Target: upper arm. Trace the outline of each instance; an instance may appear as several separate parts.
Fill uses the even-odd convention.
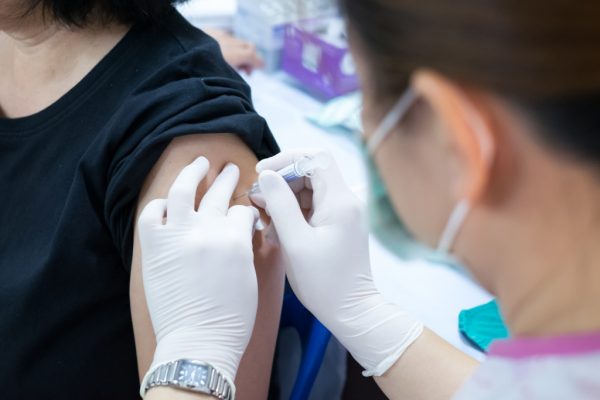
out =
[[[174,139],[164,152],[147,177],[138,200],[138,215],[148,202],[156,198],[166,198],[169,188],[182,169],[200,156],[204,156],[209,160],[211,167],[206,179],[200,185],[197,195],[197,203],[202,198],[208,187],[227,163],[234,162],[240,169],[240,179],[237,194],[250,187],[256,179],[255,167],[257,160],[252,152],[237,136],[230,134],[203,134],[185,136]],[[241,198],[235,202],[249,204],[247,198]]]
[[[217,134],[211,135],[204,134],[184,136],[173,140],[147,177],[139,197],[136,218],[147,203],[156,198],[166,198],[170,187],[181,169],[200,156],[204,156],[209,160],[211,167],[207,177],[198,188],[197,197],[198,204],[209,186],[226,164],[230,162],[235,163],[240,169],[240,180],[235,194],[240,194],[249,189],[256,179],[255,167],[257,160],[254,154],[237,136],[228,134]],[[134,330],[140,377],[144,375],[151,363],[155,347],[155,339],[150,318],[147,307],[143,288],[141,264],[141,252],[136,228],[133,253],[130,290],[131,311]],[[273,287],[269,292],[281,290],[277,286],[283,286],[283,276],[271,278],[272,283],[267,284]],[[240,204],[250,204],[247,196],[235,201]],[[279,320],[275,318],[274,325],[266,328],[270,330],[276,329]],[[269,357],[270,349],[261,349],[262,353]],[[261,278],[259,274],[259,290],[261,290]],[[261,327],[256,326],[255,331]]]

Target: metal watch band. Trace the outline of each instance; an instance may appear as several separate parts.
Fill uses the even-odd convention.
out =
[[[210,364],[191,360],[177,360],[177,361],[166,363],[159,366],[150,374],[146,382],[145,391],[155,387],[162,386],[171,387],[189,391],[211,395],[221,400],[234,400],[234,389],[227,379]]]

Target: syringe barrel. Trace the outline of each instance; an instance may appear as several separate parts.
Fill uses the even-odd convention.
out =
[[[306,176],[305,172],[300,168],[301,164],[300,165],[301,160],[299,160],[277,171],[277,172],[285,181],[289,183],[304,177]]]
[[[277,171],[277,175],[278,173],[288,184],[295,181],[306,176],[303,170],[298,168],[299,164],[300,163],[296,162],[289,165]],[[260,193],[260,186],[258,182],[255,182],[252,187],[248,193],[249,195],[256,194]]]
[[[299,175],[305,177],[311,177],[317,169],[321,169],[325,170],[331,166],[332,160],[330,156],[326,153],[316,153],[314,154],[305,156],[294,163],[295,168],[298,174]]]
[[[332,160],[326,153],[318,153],[313,155],[306,155],[293,163],[277,171],[277,172],[288,184],[304,177],[311,177],[316,169],[327,169],[331,164]],[[258,183],[255,183],[248,193],[251,195],[256,194],[260,192],[260,187]]]

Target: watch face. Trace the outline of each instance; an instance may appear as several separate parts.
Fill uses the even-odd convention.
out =
[[[190,363],[185,363],[181,366],[180,375],[178,381],[183,385],[190,388],[202,387],[206,387],[208,383],[208,368],[204,366],[195,365]]]

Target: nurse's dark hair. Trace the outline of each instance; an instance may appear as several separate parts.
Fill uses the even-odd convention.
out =
[[[84,27],[91,22],[109,22],[114,21],[126,24],[145,23],[159,23],[171,10],[172,5],[186,1],[184,0],[27,0],[27,13],[37,9],[41,7],[45,15],[70,26]]]
[[[539,127],[539,136],[566,154],[574,155],[600,165],[600,1],[531,0],[339,0],[348,22],[350,39],[366,61],[367,75],[374,86],[374,93],[380,100],[391,102],[406,89],[409,77],[415,70],[425,68],[435,71],[459,83],[493,92],[521,107]]]

